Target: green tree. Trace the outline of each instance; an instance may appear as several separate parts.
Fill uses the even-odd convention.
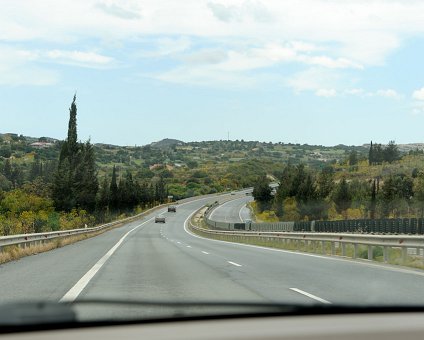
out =
[[[59,162],[53,185],[52,196],[55,203],[55,207],[59,210],[71,211],[75,206],[89,211],[93,211],[95,207],[96,197],[98,186],[97,174],[93,147],[89,141],[84,144],[77,142],[77,128],[76,117],[77,113],[76,100],[76,95],[74,95],[72,104],[69,110],[70,116],[68,126],[68,138],[62,143],[59,158]]]
[[[419,203],[420,208],[421,212],[421,218],[423,218],[424,216],[424,172],[420,171],[422,172],[419,172],[416,178],[414,189],[414,196]]]
[[[358,156],[356,150],[352,150],[349,155],[349,165],[352,166],[357,165],[358,163]]]
[[[390,163],[391,163],[399,159],[400,157],[400,153],[397,146],[394,141],[390,141],[386,148],[384,150],[384,160]]]
[[[410,201],[413,197],[414,193],[413,188],[413,183],[412,179],[404,174],[396,174],[395,176],[391,175],[385,179],[382,188],[382,193],[384,201],[383,209],[383,213],[387,215],[391,213],[396,216],[400,215],[402,211],[402,207],[406,205],[409,207]]]
[[[12,169],[11,164],[9,159],[6,159],[6,160],[3,167],[3,175],[10,181],[12,177]]]
[[[323,168],[322,169],[318,176],[317,181],[317,191],[318,197],[322,198],[323,199],[327,198],[331,193],[333,191],[334,185],[334,168],[330,166],[327,166]]]
[[[369,165],[373,165],[374,163],[374,157],[375,159],[373,145],[372,140],[371,142],[369,151],[368,162],[369,160]]]
[[[79,158],[76,166],[73,187],[73,194],[76,200],[76,207],[89,211],[94,211],[96,203],[96,197],[98,189],[98,182],[94,151],[93,147],[89,140],[86,143],[81,145],[80,148]]]
[[[166,186],[164,179],[161,177],[158,178],[160,179],[156,182],[155,187],[155,201],[159,202],[160,203],[164,203],[166,199],[167,195],[165,194],[167,193]]]
[[[69,110],[70,116],[68,124],[67,145],[68,152],[69,152],[68,156],[72,162],[75,158],[79,150],[79,144],[77,140],[77,119],[76,94],[75,94]]]
[[[255,200],[258,204],[258,208],[262,211],[267,209],[268,207],[273,197],[272,198],[271,192],[272,190],[269,185],[269,180],[265,175],[258,178],[254,185],[253,192],[252,194]]]
[[[372,183],[371,193],[370,210],[370,217],[371,219],[375,219],[376,215],[376,211],[377,195],[377,191],[376,180],[374,179]]]
[[[113,168],[111,181],[110,186],[110,190],[109,188],[110,194],[110,205],[111,209],[116,210],[118,209],[119,205],[119,195],[117,181],[116,167],[114,164]]]
[[[348,184],[344,176],[337,186],[336,189],[333,200],[339,213],[346,211],[349,208],[351,204],[351,199],[352,199]]]

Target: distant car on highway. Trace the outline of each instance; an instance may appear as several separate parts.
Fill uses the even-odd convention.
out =
[[[168,206],[168,212],[176,212],[176,206],[172,205],[170,206]]]
[[[155,219],[155,223],[164,223],[166,222],[166,218],[163,216],[156,216]]]

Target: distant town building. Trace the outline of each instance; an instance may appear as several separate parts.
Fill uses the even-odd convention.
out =
[[[52,144],[54,143],[46,142],[35,142],[30,144],[30,146],[40,149],[44,148],[48,148],[54,145]]]

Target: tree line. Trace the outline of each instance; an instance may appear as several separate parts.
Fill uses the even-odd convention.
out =
[[[284,168],[280,177],[278,188],[274,195],[269,185],[269,180],[264,176],[260,177],[255,184],[253,194],[259,212],[270,210],[281,221],[308,220],[327,220],[369,218],[424,217],[424,171],[414,171],[410,174],[400,173],[387,175],[365,180],[357,179],[348,179],[345,175],[336,181],[334,168],[330,166],[325,167],[319,171],[307,168],[302,164],[295,166],[289,164]]]
[[[369,165],[383,164],[381,163],[385,162],[392,163],[395,161],[400,159],[400,153],[398,148],[394,141],[390,141],[387,146],[383,146],[380,144],[374,144],[371,140],[368,157]]]
[[[114,165],[109,179],[107,173],[103,178],[101,184],[99,184],[93,145],[88,141],[84,143],[78,142],[77,133],[77,118],[76,95],[69,109],[70,114],[67,139],[62,142],[58,166],[52,190],[52,196],[55,208],[62,211],[69,211],[73,209],[83,209],[98,216],[104,216],[106,212],[114,214],[131,211],[138,206],[145,207],[166,201],[168,194],[164,178],[160,177],[154,181],[138,181],[133,179],[132,173],[128,170],[121,177]]]

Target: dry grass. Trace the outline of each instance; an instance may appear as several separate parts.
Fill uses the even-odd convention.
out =
[[[17,260],[26,256],[34,255],[71,244],[87,239],[97,236],[105,232],[118,227],[122,226],[122,224],[118,224],[106,229],[88,234],[79,235],[75,236],[69,236],[61,238],[53,239],[41,244],[30,245],[30,246],[23,248],[19,246],[15,245],[2,247],[2,251],[0,253],[0,264],[12,261]]]

